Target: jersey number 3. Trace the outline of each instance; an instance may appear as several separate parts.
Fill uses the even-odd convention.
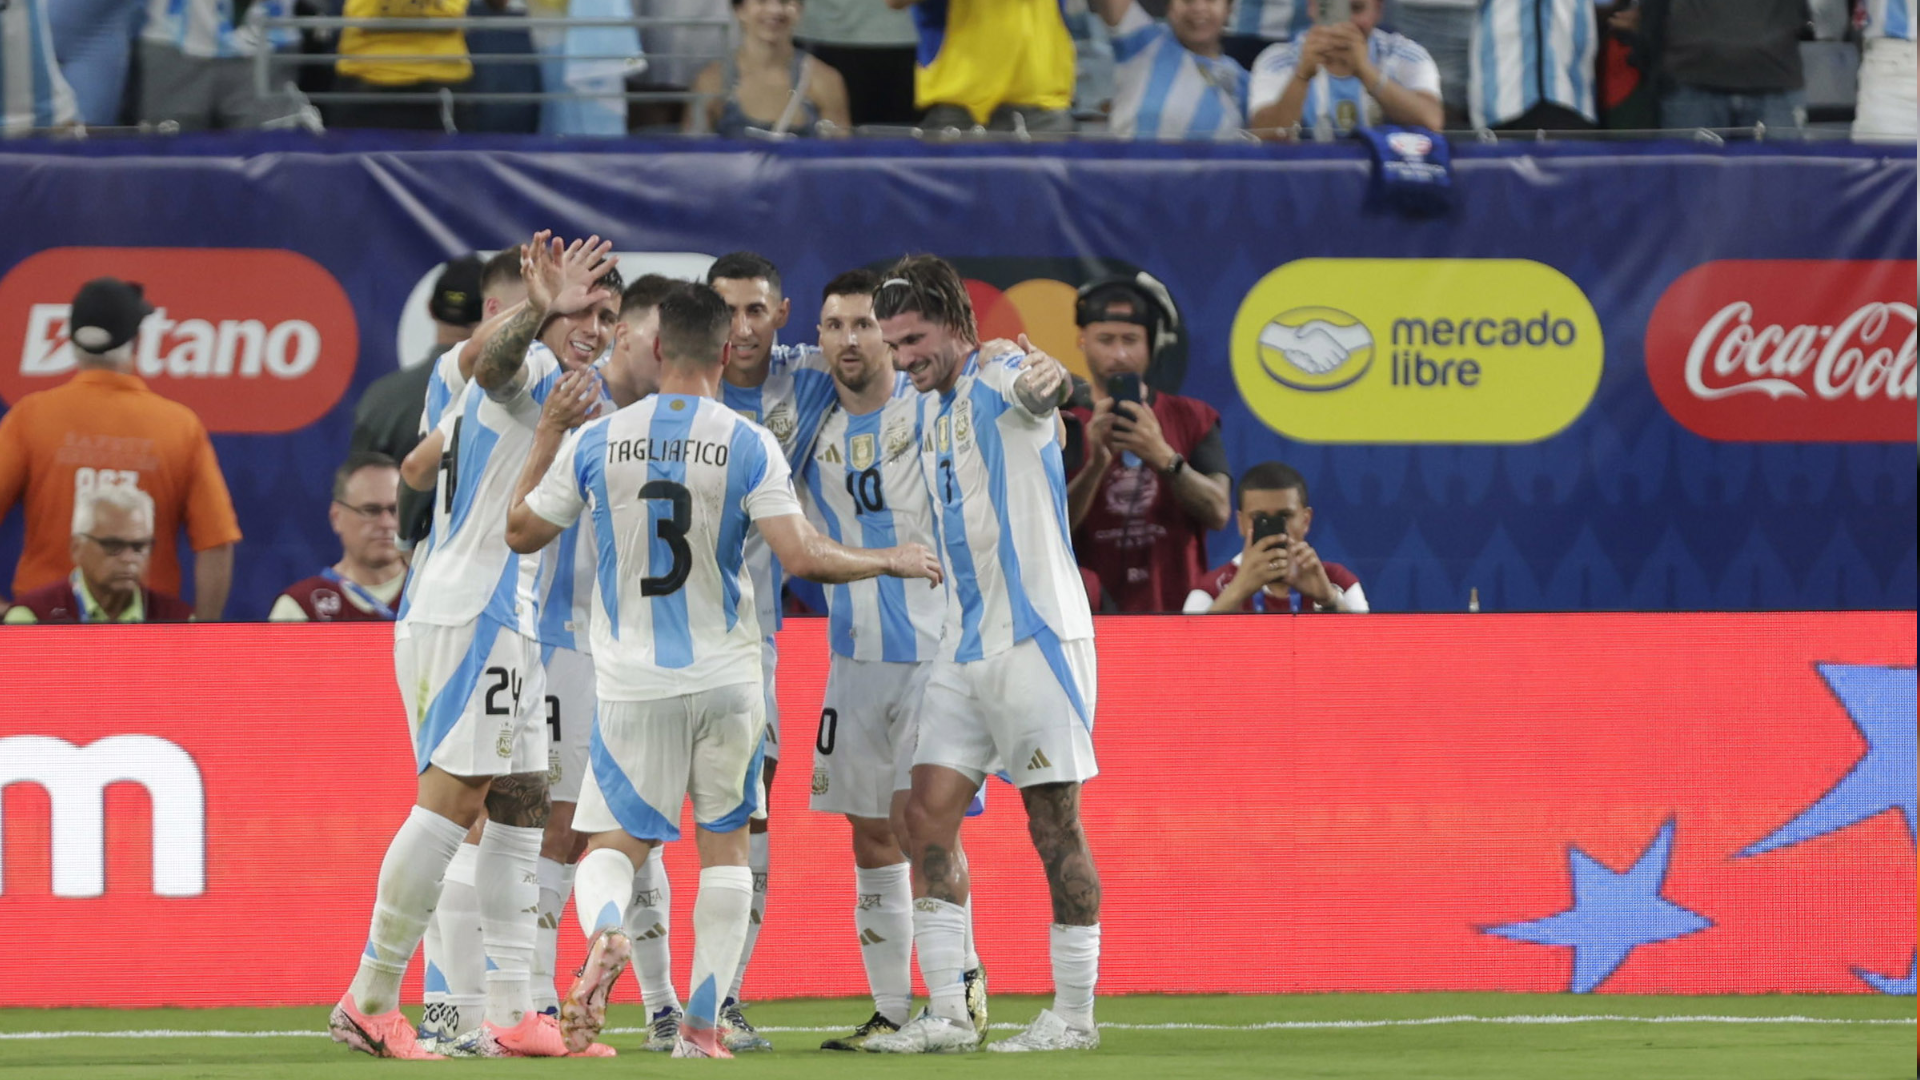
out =
[[[648,597],[672,594],[683,587],[690,573],[692,553],[686,536],[691,526],[692,509],[690,493],[683,484],[667,480],[653,480],[642,486],[638,494],[640,499],[666,501],[670,507],[670,516],[661,516],[656,521],[656,536],[666,543],[672,556],[672,563],[665,575],[645,577],[641,582],[642,596]]]

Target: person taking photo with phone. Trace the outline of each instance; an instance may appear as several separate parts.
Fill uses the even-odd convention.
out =
[[[1067,488],[1077,561],[1096,575],[1118,610],[1125,612],[1178,612],[1191,582],[1205,567],[1206,533],[1226,525],[1230,516],[1230,471],[1221,440],[1219,413],[1200,400],[1153,390],[1144,381],[1155,355],[1174,338],[1177,316],[1165,289],[1147,273],[1098,280],[1082,288],[1076,310],[1080,345],[1091,376],[1091,406],[1072,406],[1066,411],[1084,430],[1082,459]]]
[[[1195,578],[1182,610],[1187,614],[1329,612],[1366,613],[1371,609],[1357,576],[1340,564],[1322,561],[1305,539],[1313,519],[1306,480],[1293,468],[1280,462],[1265,462],[1249,468],[1240,480],[1238,523],[1244,547],[1229,563]]]
[[[1315,26],[1300,39],[1270,46],[1256,58],[1248,91],[1249,128],[1266,139],[1288,139],[1296,128],[1304,135],[1326,139],[1384,123],[1440,129],[1444,122],[1439,69],[1426,49],[1408,37],[1379,28],[1382,0],[1317,0]]]

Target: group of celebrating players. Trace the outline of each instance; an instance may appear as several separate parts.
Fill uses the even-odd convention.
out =
[[[434,492],[433,526],[418,548],[395,630],[395,669],[414,741],[418,801],[386,852],[360,968],[329,1020],[332,1038],[379,1057],[613,1056],[597,1039],[619,974],[634,966],[651,1023],[646,1048],[694,1058],[769,1048],[739,1010],[740,987],[764,914],[767,868],[765,797],[779,754],[774,641],[783,573],[827,584],[831,662],[812,779],[812,809],[848,816],[856,868],[855,926],[876,1008],[872,1018],[822,1048],[895,1053],[970,1052],[985,1043],[986,980],[974,947],[962,825],[992,773],[1018,787],[1051,890],[1054,1005],[990,1051],[1092,1049],[1101,887],[1079,819],[1080,784],[1097,773],[1091,741],[1096,685],[1091,613],[1070,544],[1058,411],[1071,389],[1065,367],[1025,341],[981,343],[962,277],[940,258],[908,256],[883,275],[850,270],[824,289],[817,347],[775,344],[789,307],[775,266],[750,252],[722,257],[699,284],[649,275],[627,286],[598,237],[566,244],[544,232],[491,260],[482,278],[487,320],[436,362],[423,421],[429,432],[401,470],[409,488]],[[682,1004],[668,970],[669,884],[660,858],[690,797],[701,866],[689,995]],[[564,997],[553,976],[561,911],[571,893],[588,955]],[[399,1009],[399,981],[425,938],[427,1017],[417,1030]],[[909,1018],[914,953],[929,999]]]

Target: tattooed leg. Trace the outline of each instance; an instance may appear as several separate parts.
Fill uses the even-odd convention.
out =
[[[550,804],[545,773],[527,773],[502,776],[494,779],[487,794],[486,807],[489,817],[506,825],[524,828],[544,829],[549,818]]]
[[[1098,924],[1102,889],[1079,817],[1080,783],[1039,784],[1021,790],[1028,815],[1030,835],[1047,874],[1055,923],[1073,926],[1090,926]]]

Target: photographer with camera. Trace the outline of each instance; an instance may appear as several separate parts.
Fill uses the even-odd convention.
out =
[[[1336,563],[1324,563],[1305,539],[1313,518],[1306,480],[1292,467],[1275,461],[1251,466],[1240,480],[1238,523],[1244,550],[1226,565],[1195,578],[1183,609],[1186,614],[1328,612],[1365,613],[1370,610],[1363,588],[1354,573]]]
[[[1219,414],[1203,401],[1148,389],[1143,379],[1154,357],[1174,339],[1178,316],[1163,286],[1147,273],[1098,280],[1082,288],[1076,308],[1079,342],[1090,372],[1091,407],[1070,404],[1067,413],[1085,429],[1083,460],[1067,488],[1077,561],[1094,572],[1120,612],[1176,612],[1190,583],[1205,566],[1206,533],[1226,525],[1230,516],[1230,471],[1221,440]]]

